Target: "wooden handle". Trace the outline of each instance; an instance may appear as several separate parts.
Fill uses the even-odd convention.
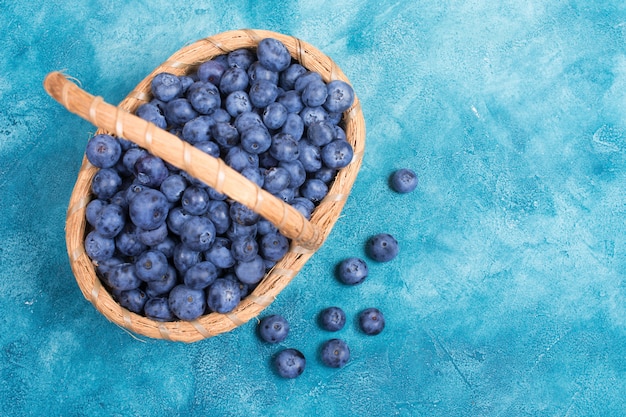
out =
[[[309,222],[299,211],[249,180],[218,158],[214,158],[174,135],[120,108],[107,103],[100,97],[94,96],[81,89],[60,72],[51,72],[45,77],[44,86],[47,93],[71,112],[89,121],[97,127],[113,133],[119,137],[129,140],[196,178],[220,192],[250,208],[272,223],[287,237],[303,248],[315,250],[322,245],[324,237],[318,227]]]

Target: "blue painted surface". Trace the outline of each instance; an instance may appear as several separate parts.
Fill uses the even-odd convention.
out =
[[[12,416],[158,416],[181,415],[232,416],[298,415],[345,416],[625,416],[626,412],[626,9],[621,1],[402,1],[378,0],[257,2],[234,0],[171,2],[86,1],[58,3],[2,1],[0,48],[0,337],[0,414]],[[298,36],[330,55],[350,78],[362,102],[368,129],[364,165],[340,220],[328,240],[266,313],[282,313],[292,324],[292,333],[280,347],[259,343],[252,322],[228,334],[190,345],[134,338],[102,317],[82,296],[69,268],[64,239],[65,209],[92,126],[65,111],[44,93],[41,82],[48,71],[64,69],[89,91],[117,104],[148,72],[185,44],[228,29],[263,28]],[[358,287],[343,288],[333,277],[333,266],[346,256],[364,256],[363,245],[369,235],[383,231],[394,234],[402,246],[399,258],[388,264],[370,264],[370,278]],[[329,305],[340,305],[348,315],[348,326],[338,334],[352,346],[352,361],[340,371],[323,367],[317,357],[319,345],[331,336],[314,323],[317,312]],[[273,373],[268,362],[281,346],[301,349],[309,359],[305,373],[297,380],[282,380]],[[378,306],[387,316],[387,329],[376,337],[359,334],[353,319],[362,308]],[[421,177],[417,191],[407,195],[394,194],[387,185],[388,174],[400,167],[412,167]]]

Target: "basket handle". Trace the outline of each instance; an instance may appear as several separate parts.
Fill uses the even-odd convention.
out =
[[[96,126],[133,142],[178,168],[183,170],[212,187],[218,192],[222,193],[246,206],[268,220],[286,236],[305,249],[315,250],[320,247],[324,238],[318,227],[310,222],[297,210],[252,182],[218,158],[213,157],[155,125],[136,116],[120,108],[107,103],[100,97],[94,96],[84,91],[60,72],[55,71],[48,74],[44,81],[44,87],[47,93],[71,112],[89,121]]]

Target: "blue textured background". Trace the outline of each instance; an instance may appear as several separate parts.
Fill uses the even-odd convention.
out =
[[[60,2],[0,1],[0,284],[0,416],[166,416],[178,414],[216,416],[314,415],[325,416],[625,416],[626,412],[626,10],[623,1],[468,1],[312,0],[261,2],[235,0],[126,2],[115,0]],[[252,321],[231,333],[190,345],[134,338],[106,320],[82,296],[69,268],[64,239],[65,210],[92,126],[68,113],[44,93],[41,82],[48,71],[64,69],[90,91],[116,104],[152,69],[185,44],[222,31],[247,27],[270,29],[305,39],[336,60],[351,80],[361,100],[367,124],[367,150],[362,170],[342,216],[327,241],[267,312],[285,314],[293,329],[283,346],[300,348],[309,359],[305,373],[295,381],[278,379],[268,364],[279,347],[258,343]],[[362,256],[365,238],[383,230],[397,236],[402,254],[390,264],[371,264],[370,278],[359,287],[343,288],[333,277],[334,264],[346,256]],[[347,311],[350,323],[339,333],[352,347],[351,363],[341,371],[323,367],[317,358],[318,345],[331,336],[315,326],[316,312],[334,303]],[[353,319],[359,310],[376,305],[387,315],[387,328],[380,336],[366,338],[355,329]],[[422,182],[411,195],[393,194],[386,179],[396,167],[415,168]]]

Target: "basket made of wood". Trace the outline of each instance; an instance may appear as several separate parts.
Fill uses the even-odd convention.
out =
[[[309,220],[292,207],[259,187],[228,166],[220,159],[213,158],[175,136],[133,115],[140,105],[152,99],[150,84],[156,73],[167,72],[180,75],[193,73],[200,64],[214,57],[241,48],[254,49],[262,39],[270,37],[278,39],[286,46],[293,58],[306,68],[319,73],[326,82],[337,79],[349,82],[346,76],[332,60],[316,48],[297,38],[265,30],[244,29],[225,32],[202,39],[181,49],[153,71],[117,106],[105,103],[102,98],[90,95],[59,72],[49,73],[44,82],[44,87],[48,93],[70,111],[89,121],[99,128],[98,133],[109,133],[131,141],[209,185],[230,198],[247,206],[274,224],[292,242],[289,251],[264,277],[255,289],[229,314],[210,313],[192,321],[159,322],[129,311],[118,304],[97,277],[94,264],[85,252],[84,241],[89,226],[86,221],[86,207],[93,197],[91,191],[92,180],[98,169],[84,158],[70,199],[66,221],[66,243],[71,267],[82,293],[107,319],[137,334],[159,339],[187,342],[202,340],[234,329],[260,314],[289,283],[326,239],[339,216],[361,166],[365,143],[365,124],[359,101],[356,96],[352,107],[344,112],[342,122],[348,139],[354,150],[354,157],[350,164],[339,171],[325,199],[319,203]]]

